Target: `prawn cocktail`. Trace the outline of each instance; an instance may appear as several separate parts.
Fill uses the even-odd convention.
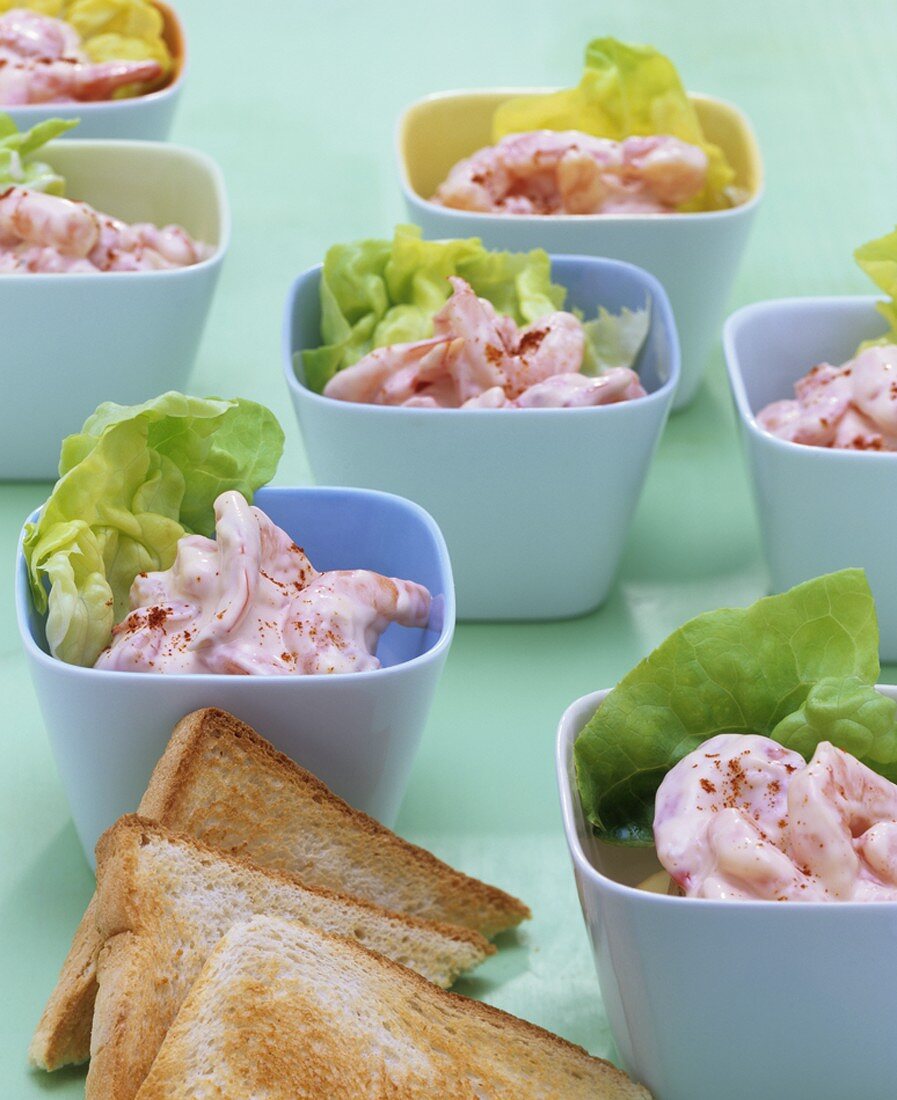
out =
[[[125,36],[116,30],[115,8],[106,11],[93,0],[72,0],[61,9],[62,19],[32,9],[25,3],[0,15],[0,105],[13,106],[97,101],[142,94],[159,86],[172,70],[172,60],[162,37],[163,20],[157,9],[143,0],[128,0],[126,24],[133,32]]]
[[[455,164],[432,196],[433,203],[470,212],[515,215],[572,215],[669,214],[721,209],[737,204],[745,198],[733,185],[734,172],[721,149],[706,140],[697,111],[687,95],[673,63],[650,47],[628,45],[607,37],[588,44],[584,76],[577,87],[553,93],[524,95],[504,101],[494,113],[493,143]]]
[[[49,165],[34,160],[33,149],[70,128],[71,124],[55,120],[46,121],[26,134],[19,134],[7,116],[0,115],[0,274],[129,272],[183,268],[211,257],[212,247],[194,240],[184,228],[174,225],[160,227],[147,223],[130,224],[94,209],[88,204],[63,197],[64,181]]]
[[[601,308],[591,321],[562,308],[567,290],[552,283],[549,256],[542,250],[518,254],[487,251],[478,240],[423,241],[413,227],[398,227],[393,241],[367,241],[333,247],[326,257],[322,274],[322,330],[325,346],[302,353],[300,365],[309,387],[337,400],[422,409],[521,409],[586,407],[616,403],[646,396],[634,367],[649,326],[648,308],[611,314]],[[360,317],[352,302],[360,300],[362,282],[372,309]]]

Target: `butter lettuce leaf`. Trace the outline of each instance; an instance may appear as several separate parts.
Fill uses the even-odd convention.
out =
[[[810,759],[820,741],[828,741],[852,755],[893,782],[897,782],[897,701],[881,694],[871,685],[855,676],[822,680],[812,687],[803,705],[793,714],[785,718],[776,726],[771,735],[774,740]]]
[[[78,125],[77,120],[49,119],[39,123],[29,130],[20,132],[8,115],[0,113],[0,192],[14,186],[19,186],[56,195],[64,195],[65,181],[49,164],[34,159],[34,155],[42,146]]]
[[[650,327],[650,302],[646,302],[645,309],[633,310],[624,307],[619,314],[613,314],[600,306],[597,318],[584,322],[586,345],[582,370],[585,374],[598,375],[605,371],[618,367],[632,367],[648,335]]]
[[[879,671],[877,623],[873,599],[863,570],[850,569],[811,580],[780,595],[765,597],[746,609],[722,609],[697,616],[670,636],[612,690],[577,740],[574,749],[577,779],[585,813],[603,839],[629,844],[652,844],[654,797],[662,778],[675,763],[707,739],[721,732],[754,733],[775,736],[778,727],[797,743],[809,744],[808,722],[821,726],[826,694],[820,694],[806,707],[812,689],[823,681],[853,677],[859,685],[874,685]],[[856,718],[858,696],[843,695],[849,706],[846,721]],[[779,726],[803,707],[803,719]],[[860,712],[880,722],[880,711]],[[830,708],[825,728],[834,729]],[[880,729],[873,738],[885,745]]]
[[[566,289],[552,282],[550,257],[541,248],[527,253],[488,251],[477,238],[440,241],[423,240],[419,227],[398,226],[392,241],[368,240],[333,246],[325,258],[320,282],[322,346],[301,353],[301,369],[306,385],[319,394],[336,372],[353,364],[376,347],[422,340],[433,335],[433,318],[451,294],[450,276],[458,275],[469,283],[478,295],[490,301],[498,312],[512,317],[518,325],[527,325],[564,306]],[[606,365],[631,365],[644,341],[649,321],[646,312],[624,310],[619,317],[601,309],[597,321],[586,323],[587,350],[584,368],[595,374]]]
[[[875,306],[888,325],[888,332],[882,337],[863,342],[857,350],[857,354],[869,347],[897,344],[897,229],[890,233],[869,242],[856,249],[854,257],[859,266],[875,285],[887,295],[888,300],[880,302]]]
[[[598,38],[587,44],[584,74],[576,87],[556,92],[515,97],[498,106],[493,119],[493,139],[497,141],[511,133],[538,130],[576,130],[619,141],[631,136],[666,134],[700,147],[709,158],[707,185],[698,197],[680,208],[683,212],[722,209],[733,205],[729,190],[736,176],[723,151],[706,139],[695,109],[671,60],[651,47],[624,43],[612,38]]]
[[[137,573],[168,568],[174,560],[178,540],[188,531],[211,535],[214,530],[213,503],[218,494],[235,488],[248,498],[273,476],[283,448],[283,433],[272,412],[247,400],[202,399],[171,392],[137,406],[101,405],[86,422],[81,432],[63,441],[60,463],[60,477],[37,522],[26,527],[24,547],[34,602],[38,612],[47,612],[46,635],[51,654],[69,663],[91,666],[108,643],[112,626],[128,612],[128,591]]]

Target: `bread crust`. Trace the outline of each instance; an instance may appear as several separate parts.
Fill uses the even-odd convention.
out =
[[[187,1100],[199,1096],[264,1095],[272,1100],[326,1097],[330,1100],[425,1100],[431,1097],[515,1100],[562,1097],[572,1100],[651,1100],[647,1091],[609,1063],[543,1029],[480,1002],[436,989],[423,979],[360,945],[305,927],[264,916],[233,926],[212,952],[164,1042],[136,1100]],[[365,1012],[366,1003],[379,1006],[379,1011]]]
[[[295,875],[262,869],[245,859],[223,852],[136,815],[126,815],[104,834],[97,845],[98,869],[96,928],[103,945],[97,963],[98,986],[86,1094],[87,1100],[131,1100],[149,1068],[171,1022],[213,943],[228,928],[232,911],[249,915],[273,907],[297,914],[297,919],[334,925],[347,935],[368,936],[381,950],[394,951],[450,984],[458,972],[484,959],[494,948],[476,932],[392,913],[371,904],[303,884]]]
[[[476,930],[488,937],[513,927],[531,915],[524,903],[500,890],[458,872],[427,851],[401,839],[367,815],[349,806],[314,776],[278,751],[252,728],[229,713],[216,708],[206,708],[187,715],[176,726],[165,752],[157,763],[137,813],[183,834],[198,831],[214,846],[215,830],[203,823],[202,808],[207,802],[224,796],[201,788],[210,752],[222,751],[242,753],[248,776],[257,773],[273,777],[284,785],[289,797],[317,807],[378,852],[378,861],[400,871],[399,880],[432,889],[440,904],[417,906],[416,916]],[[96,929],[96,900],[91,902],[77,930],[59,978],[45,1008],[29,1048],[29,1058],[34,1066],[50,1070],[87,1061],[90,1053],[90,1033],[96,990],[96,960],[103,941]],[[262,866],[271,867],[274,853],[256,845],[254,852],[231,844],[231,854],[253,857]],[[254,822],[245,822],[246,831],[252,835]],[[383,908],[396,909],[395,902]]]
[[[168,748],[155,768],[137,813],[180,831],[195,832],[185,827],[187,792],[196,785],[196,777],[203,767],[205,747],[223,740],[239,748],[261,773],[274,773],[289,788],[289,796],[303,803],[314,802],[319,810],[389,852],[392,863],[399,863],[429,885],[438,886],[440,909],[415,912],[421,916],[475,929],[488,938],[514,927],[532,915],[525,903],[495,887],[459,872],[425,849],[409,843],[365,813],[354,808],[330,790],[322,781],[279,751],[247,724],[219,708],[205,708],[186,716],[176,725]]]

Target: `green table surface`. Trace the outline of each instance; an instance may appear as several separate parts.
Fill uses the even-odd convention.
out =
[[[277,484],[308,484],[309,470],[281,375],[279,343],[282,306],[290,280],[338,241],[387,233],[404,215],[392,153],[393,127],[400,108],[425,93],[451,88],[565,84],[577,77],[587,39],[604,33],[657,45],[675,59],[688,87],[737,102],[753,120],[765,159],[768,191],[730,305],[778,296],[869,292],[850,255],[857,244],[889,229],[895,221],[897,82],[897,8],[888,0],[762,0],[723,8],[709,0],[629,0],[625,3],[454,0],[453,5],[347,0],[256,0],[250,5],[181,0],[192,64],[172,139],[204,149],[219,161],[226,176],[234,217],[233,243],[192,382],[194,393],[246,394],[275,408],[289,437]],[[636,515],[618,583],[604,609],[577,621],[542,625],[460,625],[424,737],[397,829],[468,871],[494,881],[528,900],[535,919],[463,988],[605,1055],[614,1056],[561,830],[553,767],[554,736],[559,715],[574,697],[612,684],[681,621],[711,607],[749,603],[767,590],[754,516],[719,347],[695,404],[669,422]],[[20,650],[12,603],[11,570],[20,521],[46,494],[46,484],[0,486],[0,542],[7,580],[0,590],[0,694],[5,712],[0,790],[0,1096],[83,1095],[83,1069],[45,1076],[26,1069],[26,1045],[94,884],[71,824]],[[7,384],[15,384],[16,364],[2,364]]]

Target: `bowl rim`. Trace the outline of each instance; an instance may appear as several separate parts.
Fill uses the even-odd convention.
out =
[[[444,586],[442,623],[438,636],[431,647],[409,660],[391,666],[348,673],[318,674],[295,676],[248,676],[235,674],[179,673],[154,676],[134,671],[109,670],[69,664],[50,655],[39,646],[28,624],[29,613],[33,610],[23,547],[25,525],[37,521],[44,504],[37,507],[24,521],[17,542],[15,569],[15,593],[16,615],[20,639],[27,658],[41,668],[55,674],[93,678],[99,685],[104,682],[144,684],[157,682],[213,688],[216,684],[241,682],[292,685],[299,683],[332,684],[363,683],[373,678],[395,677],[444,659],[452,642],[456,621],[456,601],[451,563],[445,539],[435,519],[419,504],[399,495],[379,490],[334,486],[282,486],[264,485],[253,495],[258,502],[258,493],[289,494],[312,497],[349,497],[374,501],[378,505],[398,506],[421,524],[430,537],[437,566]],[[291,690],[284,686],[272,690]],[[257,504],[263,508],[264,500]]]
[[[580,842],[578,823],[581,819],[585,828],[579,792],[574,781],[573,746],[576,738],[612,689],[601,689],[579,697],[566,708],[558,723],[555,746],[555,766],[565,837],[568,849],[576,870],[599,895],[611,896],[625,904],[642,907],[691,909],[692,915],[725,913],[735,915],[739,913],[767,913],[770,920],[802,919],[788,914],[813,913],[818,921],[820,914],[866,913],[897,912],[897,901],[863,902],[802,902],[794,904],[783,904],[757,899],[735,899],[723,900],[672,896],[654,893],[623,884],[605,875],[594,866]],[[875,684],[876,690],[887,697],[897,700],[897,685]]]
[[[144,94],[127,98],[67,103],[24,104],[18,105],[0,103],[0,112],[12,112],[24,120],[33,119],[32,125],[51,115],[55,117],[73,118],[83,113],[106,112],[121,113],[129,109],[134,110],[138,105],[150,103],[155,104],[179,94],[188,68],[188,56],[187,41],[183,21],[173,7],[162,0],[150,0],[151,4],[162,14],[167,34],[173,36],[180,45],[180,52],[173,56],[173,71],[170,78],[162,87]]]
[[[208,176],[214,193],[220,226],[219,241],[213,253],[205,259],[186,267],[156,270],[40,273],[20,272],[0,273],[0,286],[22,282],[46,286],[47,282],[39,276],[48,276],[53,282],[49,285],[81,283],[101,278],[103,283],[130,281],[135,278],[192,278],[196,273],[220,266],[231,245],[232,220],[226,185],[222,169],[214,159],[206,153],[192,147],[166,141],[149,141],[133,139],[110,139],[94,138],[75,141],[58,139],[48,143],[45,149],[49,158],[56,151],[62,151],[67,155],[88,159],[99,150],[109,150],[127,157],[138,151],[191,161],[202,168]]]
[[[806,295],[761,300],[744,306],[729,315],[723,326],[722,340],[731,395],[741,424],[754,445],[796,457],[814,455],[827,462],[888,464],[897,460],[897,452],[852,450],[797,443],[777,437],[760,426],[749,401],[737,344],[742,328],[756,317],[769,313],[785,313],[797,306],[813,309],[830,310],[846,307],[858,308],[865,306],[872,310],[883,298],[873,295],[834,295],[816,296]],[[785,394],[778,400],[788,400],[791,395]]]
[[[500,214],[489,212],[459,210],[443,206],[421,196],[411,185],[407,161],[403,152],[403,138],[408,119],[413,111],[427,103],[450,99],[547,94],[563,90],[557,86],[502,87],[455,89],[430,93],[411,102],[402,109],[394,125],[393,146],[402,191],[408,205],[421,210],[434,211],[448,219],[495,221],[543,228],[547,225],[654,224],[658,222],[724,220],[753,212],[765,195],[765,168],[756,134],[748,115],[739,107],[727,99],[691,91],[686,92],[689,100],[717,104],[728,110],[737,118],[748,141],[749,149],[757,171],[757,183],[747,201],[723,210],[663,213],[629,213],[580,215]]]
[[[545,420],[552,416],[578,417],[621,415],[622,410],[629,412],[673,399],[681,378],[681,351],[675,317],[665,289],[656,277],[646,270],[626,261],[600,257],[570,254],[550,253],[549,258],[553,266],[556,260],[612,271],[626,270],[636,273],[652,296],[654,309],[660,312],[669,336],[669,375],[662,385],[644,397],[608,405],[571,408],[528,408],[511,410],[514,422],[529,422],[536,418]],[[287,296],[282,324],[282,366],[289,391],[310,405],[343,410],[343,415],[366,415],[403,416],[410,419],[441,417],[456,421],[487,421],[497,418],[508,423],[508,409],[412,408],[343,401],[316,393],[296,376],[291,335],[293,313],[297,297],[306,284],[323,270],[323,264],[319,263],[305,270],[292,281]]]

